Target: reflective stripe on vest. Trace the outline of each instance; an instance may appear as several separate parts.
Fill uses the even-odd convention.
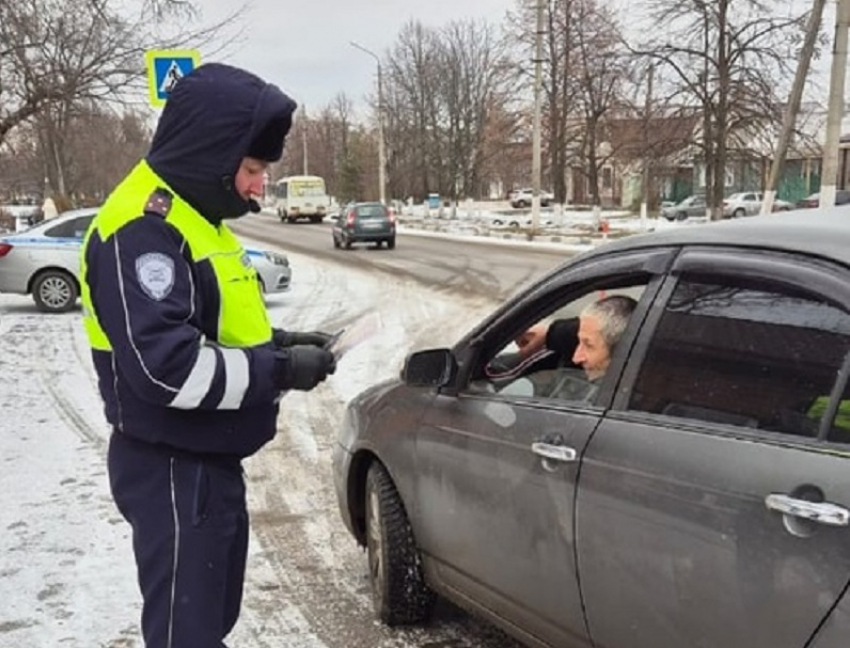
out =
[[[184,201],[175,195],[165,220],[179,231],[186,241],[194,263],[205,261],[210,263],[215,275],[220,296],[217,343],[225,347],[242,348],[266,343],[271,340],[271,327],[255,270],[240,242],[224,223],[216,228]],[[112,345],[97,319],[87,281],[86,251],[92,236],[97,236],[105,243],[120,229],[142,215],[147,200],[156,188],[168,188],[167,184],[157,176],[146,162],[142,160],[111,194],[95,218],[85,237],[81,253],[81,293],[85,329],[91,346],[98,350],[111,351]]]

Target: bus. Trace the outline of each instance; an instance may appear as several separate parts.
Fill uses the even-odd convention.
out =
[[[318,176],[299,175],[284,177],[274,183],[274,190],[276,211],[282,222],[293,223],[300,219],[309,219],[312,223],[321,222],[328,210],[330,199],[326,192],[324,179]]]

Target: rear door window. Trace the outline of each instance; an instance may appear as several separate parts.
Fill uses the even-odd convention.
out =
[[[631,410],[816,438],[830,398],[850,348],[850,316],[843,308],[793,288],[734,278],[709,280],[686,278],[679,280],[659,320],[633,388],[627,407]],[[850,441],[850,417],[840,433]]]
[[[93,214],[70,219],[45,230],[45,236],[52,238],[77,238],[82,239],[90,224],[94,217]]]

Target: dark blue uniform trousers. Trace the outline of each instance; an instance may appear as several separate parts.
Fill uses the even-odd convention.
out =
[[[223,640],[235,624],[240,611],[248,541],[248,519],[245,501],[245,488],[241,464],[237,458],[199,455],[136,440],[118,432],[113,432],[109,445],[108,466],[112,494],[119,510],[132,526],[133,544],[143,601],[142,628],[146,648],[226,648]]]

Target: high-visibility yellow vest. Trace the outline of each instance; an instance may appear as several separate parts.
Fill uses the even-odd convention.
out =
[[[174,226],[186,240],[193,264],[209,262],[214,272],[220,297],[217,339],[211,341],[223,346],[236,348],[253,346],[269,342],[272,336],[272,329],[265,306],[256,272],[240,242],[224,223],[216,227],[200,215],[196,210],[174,193],[146,162],[142,160],[113,192],[98,213],[86,234],[82,248],[81,271],[81,294],[86,334],[93,349],[111,352],[112,346],[97,317],[97,305],[93,304],[87,279],[88,275],[86,251],[93,236],[105,242],[127,224],[143,216],[146,203],[157,188],[167,189],[174,197],[165,217],[166,222]]]

